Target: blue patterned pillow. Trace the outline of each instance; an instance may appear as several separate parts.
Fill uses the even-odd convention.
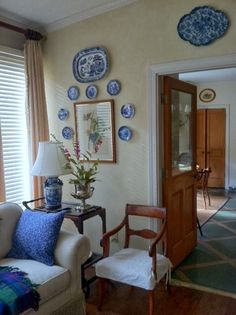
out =
[[[12,242],[12,247],[7,257],[22,259],[32,259],[43,263],[47,265],[54,265],[54,252],[56,245],[59,233],[64,217],[64,212],[50,213],[40,212],[28,210],[25,210],[22,214],[17,224],[14,236]]]

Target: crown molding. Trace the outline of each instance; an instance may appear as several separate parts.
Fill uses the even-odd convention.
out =
[[[0,20],[6,23],[8,23],[14,25],[18,27],[25,28],[39,28],[40,26],[40,25],[35,23],[30,20],[24,18],[15,14],[9,12],[5,10],[1,10],[0,15]]]
[[[51,32],[61,29],[70,25],[77,22],[93,17],[97,16],[102,14],[122,7],[133,3],[137,1],[138,0],[122,0],[118,2],[112,2],[85,10],[81,12],[80,12],[59,20],[50,24],[46,25],[45,28],[48,33]]]

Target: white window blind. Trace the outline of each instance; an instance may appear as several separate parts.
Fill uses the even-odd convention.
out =
[[[6,201],[21,204],[22,201],[30,198],[30,183],[29,168],[28,145],[26,117],[25,100],[25,85],[24,62],[24,58],[22,52],[6,49],[0,47],[0,122],[2,138],[3,160]]]

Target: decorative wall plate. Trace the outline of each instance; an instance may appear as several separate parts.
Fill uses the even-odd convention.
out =
[[[58,112],[58,117],[60,120],[64,120],[63,121],[68,119],[69,115],[69,111],[63,108],[61,108]]]
[[[134,105],[128,103],[128,104],[123,105],[121,108],[121,115],[125,118],[133,118],[135,114],[135,110]]]
[[[96,85],[89,85],[86,89],[86,94],[87,98],[92,99],[96,98],[98,93],[98,90]]]
[[[210,102],[214,100],[216,96],[216,94],[214,90],[212,89],[206,89],[202,90],[199,94],[199,99],[203,102]]]
[[[72,66],[73,68],[73,73],[76,80],[82,83],[86,83],[91,82],[98,80],[99,80],[105,76],[108,70],[108,62],[107,53],[105,49],[101,47],[94,47],[92,48],[84,49],[75,55]]]
[[[117,80],[110,80],[107,85],[107,91],[110,95],[115,96],[113,95],[117,95],[119,94],[121,89],[121,85],[119,81]]]
[[[69,88],[67,92],[68,98],[73,101],[78,99],[80,94],[79,89],[77,86],[73,86],[69,87]]]
[[[207,6],[200,6],[202,7],[197,7],[193,9],[190,13],[183,16],[180,20],[178,24],[177,29],[179,35],[183,40],[188,41],[192,44],[196,46],[207,45],[219,38],[223,36],[227,30],[229,26],[229,20],[227,16],[221,11],[215,10],[214,8]]]
[[[70,127],[64,127],[62,130],[62,136],[67,140],[71,140],[73,138],[74,132],[72,128]]]
[[[123,126],[119,128],[118,133],[119,138],[124,141],[129,141],[132,137],[132,131],[129,127],[125,126]]]

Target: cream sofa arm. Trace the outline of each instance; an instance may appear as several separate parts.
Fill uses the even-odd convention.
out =
[[[89,255],[90,251],[90,246],[89,239],[85,236],[81,234],[74,234],[61,230],[59,236],[56,247],[54,255],[55,255],[55,264],[63,267],[69,270],[71,275],[71,281],[73,282],[71,288],[73,291],[73,293],[79,289],[81,289],[81,266],[87,259]]]

